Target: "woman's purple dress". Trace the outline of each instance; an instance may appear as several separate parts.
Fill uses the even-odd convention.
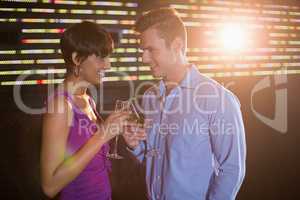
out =
[[[109,171],[111,170],[111,166],[110,162],[107,158],[106,155],[109,150],[109,144],[104,144],[99,151],[90,162],[82,172],[70,183],[61,191],[60,196],[60,200],[111,200],[111,188],[109,178]],[[54,92],[55,96],[58,95],[64,95],[67,99],[72,105],[73,112],[73,116],[72,123],[70,127],[69,132],[67,143],[67,154],[72,155],[82,147],[93,134],[97,129],[97,127],[95,123],[89,119],[87,115],[80,110],[74,103],[71,96],[68,92],[65,91],[61,92]],[[99,120],[101,119],[94,105],[92,98],[89,98],[89,102]]]

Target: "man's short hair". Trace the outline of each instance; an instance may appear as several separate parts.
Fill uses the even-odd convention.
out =
[[[103,58],[107,56],[112,53],[113,47],[113,41],[110,35],[103,27],[98,24],[91,22],[85,21],[74,25],[66,29],[61,38],[60,42],[62,54],[66,64],[67,69],[67,73],[73,72],[74,64],[72,58],[72,53],[77,51],[77,58],[82,62],[89,56],[94,54]]]
[[[169,46],[173,40],[177,37],[181,37],[186,45],[186,38],[187,36],[186,29],[183,23],[176,10],[172,8],[160,8],[158,9],[150,10],[140,17],[136,22],[135,26],[135,30],[139,33],[141,33],[152,27],[156,28],[156,29],[160,35],[165,41],[167,46]]]

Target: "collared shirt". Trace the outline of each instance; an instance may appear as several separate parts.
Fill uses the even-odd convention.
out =
[[[244,128],[239,102],[236,96],[215,81],[201,74],[194,65],[188,71],[183,81],[166,95],[166,88],[164,82],[160,81],[158,87],[152,87],[145,92],[143,100],[145,119],[149,122],[146,127],[146,131],[148,135],[147,142],[139,145],[132,153],[136,156],[139,161],[145,161],[146,165],[146,180],[149,199],[176,200],[188,199],[189,200],[231,200],[235,198],[243,180],[245,173],[246,146]]]

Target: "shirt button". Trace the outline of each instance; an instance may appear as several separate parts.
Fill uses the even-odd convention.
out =
[[[160,180],[160,176],[157,176],[157,180]]]

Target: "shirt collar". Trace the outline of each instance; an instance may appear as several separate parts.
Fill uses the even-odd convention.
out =
[[[193,63],[189,68],[184,78],[179,85],[180,88],[183,89],[193,89],[195,88],[197,84],[196,83],[196,78],[199,73],[199,72],[197,68]],[[163,96],[165,93],[166,89],[165,84],[163,80],[162,79],[159,83],[159,96]]]
[[[192,64],[189,69],[185,77],[181,82],[179,86],[180,87],[183,89],[192,89],[196,88],[197,84],[197,82],[196,81],[199,74],[199,70],[197,69],[196,65]]]

